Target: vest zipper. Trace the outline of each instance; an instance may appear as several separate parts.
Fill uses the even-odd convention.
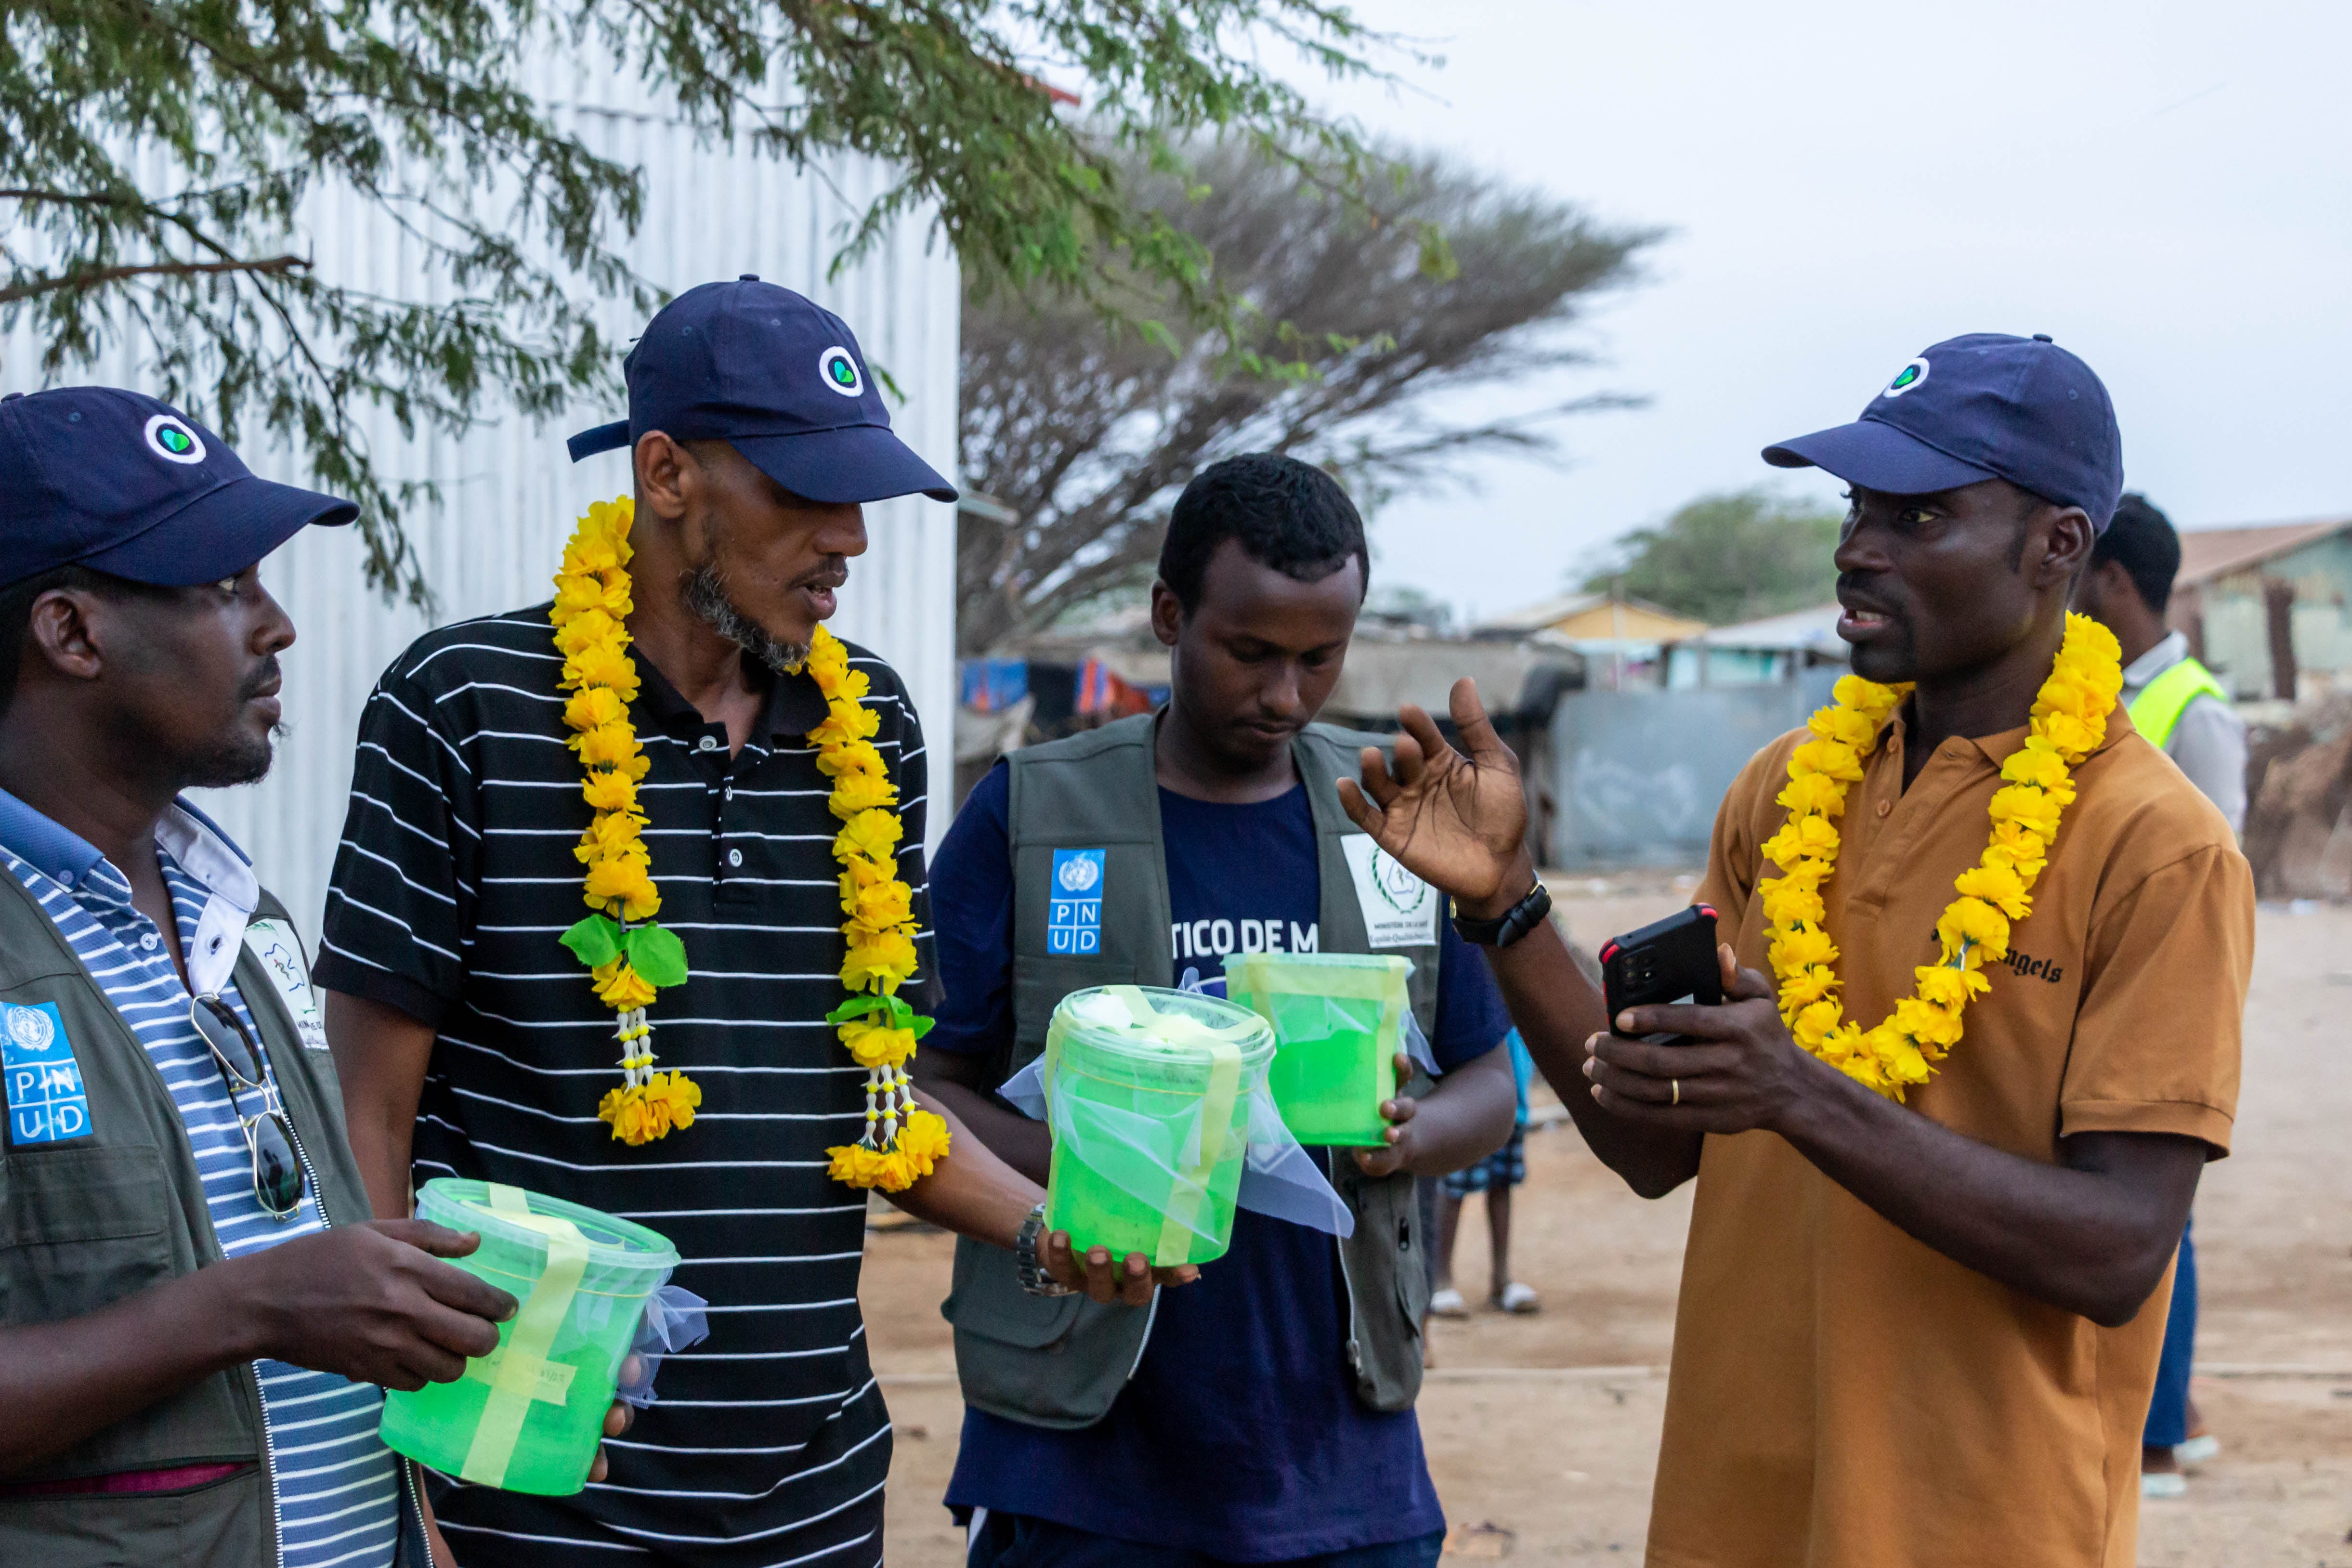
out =
[[[1160,1289],[1156,1287],[1147,1311],[1147,1318],[1138,1347],[1123,1383],[1131,1381],[1139,1370],[1145,1352],[1148,1348],[1160,1300]]]
[[[283,1563],[283,1522],[280,1494],[277,1479],[274,1438],[254,1363],[247,1363],[246,1373],[254,1379],[257,1407],[259,1413],[266,1454],[276,1561]],[[282,1119],[320,1218],[321,1231],[333,1227],[325,1205],[323,1191],[301,1142],[290,1113]],[[283,1104],[282,1090],[278,1090],[280,1108]]]

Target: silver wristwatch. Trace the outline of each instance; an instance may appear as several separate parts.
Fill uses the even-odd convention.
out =
[[[1076,1293],[1072,1289],[1054,1279],[1044,1268],[1039,1257],[1039,1244],[1044,1232],[1045,1206],[1042,1201],[1025,1217],[1017,1234],[1014,1246],[1019,1280],[1024,1290],[1030,1295],[1044,1298],[1062,1297]]]

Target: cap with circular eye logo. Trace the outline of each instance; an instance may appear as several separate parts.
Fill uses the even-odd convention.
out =
[[[175,463],[193,465],[202,463],[207,455],[205,444],[184,421],[172,415],[155,415],[147,421],[142,433],[146,443],[157,455]]]
[[[844,396],[856,397],[863,395],[864,384],[856,358],[844,347],[836,345],[825,348],[819,359],[820,373],[829,389]]]
[[[573,459],[630,447],[656,430],[677,441],[723,440],[788,493],[821,504],[863,504],[916,493],[953,501],[954,489],[892,431],[884,378],[869,374],[854,332],[839,317],[800,294],[747,274],[730,281],[702,284],[679,294],[649,322],[625,363],[629,417],[581,432],[566,443]]]
[[[1889,397],[1900,396],[1927,378],[1932,368],[1926,358],[1915,358],[1906,363],[1885,389],[1882,395]]]
[[[72,563],[155,586],[186,586],[220,581],[252,567],[304,526],[348,523],[357,513],[351,502],[256,477],[219,437],[156,398],[115,387],[61,387],[0,401],[0,587]]]

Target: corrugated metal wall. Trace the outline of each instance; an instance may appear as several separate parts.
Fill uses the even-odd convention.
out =
[[[647,171],[646,219],[625,252],[638,271],[670,290],[750,272],[807,294],[849,321],[871,363],[887,372],[908,401],[891,412],[898,432],[941,472],[954,474],[960,291],[955,257],[925,219],[908,222],[874,256],[835,280],[825,276],[845,227],[888,183],[887,168],[857,157],[834,158],[811,174],[727,145],[702,145],[628,81],[551,65],[541,89],[598,153]],[[202,803],[253,855],[264,878],[314,937],[347,796],[358,712],[377,675],[430,621],[363,588],[358,542],[346,531],[311,531],[270,560],[264,580],[294,616],[301,640],[286,655],[288,737],[270,778],[254,788],[210,794]],[[543,428],[510,416],[457,442],[424,435],[406,442],[387,415],[362,419],[378,462],[395,475],[438,480],[444,502],[410,519],[411,532],[440,602],[436,622],[494,613],[542,600],[572,520],[592,500],[625,492],[630,481],[625,453],[570,464],[562,443],[572,430],[622,416],[621,406],[581,406]],[[870,552],[853,565],[834,628],[888,657],[907,679],[946,769],[953,704],[954,520],[951,507],[913,497],[868,508]],[[393,296],[412,296],[421,286],[413,240],[347,195],[323,193],[302,237],[325,276]],[[0,392],[38,388],[37,348],[20,331],[0,340]],[[122,344],[79,382],[142,386],[138,344]],[[241,451],[258,473],[301,482],[286,456],[249,438]],[[643,323],[608,308],[605,327],[625,345]],[[946,825],[940,813],[930,821],[932,845]]]

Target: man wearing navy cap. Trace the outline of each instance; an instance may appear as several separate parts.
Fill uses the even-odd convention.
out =
[[[260,561],[305,525],[349,523],[351,504],[254,477],[219,437],[154,398],[103,388],[68,388],[0,399],[0,1069],[6,1099],[0,1298],[0,1562],[54,1567],[165,1562],[300,1568],[425,1564],[424,1521],[411,1474],[377,1436],[383,1391],[456,1379],[517,1306],[508,1294],[436,1259],[471,1253],[475,1238],[409,1218],[376,1223],[348,1146],[300,940],[245,857],[180,792],[251,783],[270,767],[283,652],[295,630],[257,578]]]
[[[634,1144],[598,1114],[617,1084],[614,1016],[559,937],[583,915],[581,843],[589,823],[549,605],[446,627],[422,637],[385,673],[366,709],[319,971],[355,1147],[379,1215],[408,1214],[411,1182],[452,1175],[509,1183],[648,1223],[678,1247],[678,1284],[709,1301],[709,1340],[664,1363],[661,1397],[615,1445],[610,1479],[572,1498],[531,1497],[435,1478],[433,1504],[461,1562],[567,1564],[619,1550],[685,1563],[877,1563],[890,1434],[856,1303],[866,1194],[828,1177],[829,1150],[858,1142],[869,1106],[866,1079],[825,1017],[845,1001],[844,871],[812,731],[827,719],[826,697],[805,667],[852,559],[867,549],[863,504],[912,493],[952,500],[948,482],[899,440],[855,337],[842,321],[791,291],[749,278],[691,289],[656,316],[625,362],[630,416],[572,438],[574,458],[626,450],[635,474],[626,626],[638,694],[625,707],[647,769],[634,789],[663,926],[683,941],[690,977],[660,992],[648,1015],[661,1070],[683,1071],[702,1096],[692,1124]],[[952,1153],[897,1201],[930,1221],[1013,1248],[1062,1284],[1145,1301],[1152,1283],[1142,1259],[1077,1258],[1035,1226],[1043,1193],[949,1120]],[[888,664],[850,646],[851,674],[898,804],[898,869],[925,924],[923,856],[927,760],[919,720]],[[907,996],[927,1014],[930,937],[924,930]]]
[[[1648,1548],[1654,1565],[2127,1567],[2135,1562],[2139,1444],[2165,1326],[2163,1286],[2202,1164],[2228,1149],[2252,936],[2252,877],[2225,821],[2116,708],[2101,715],[2083,691],[2120,679],[2112,645],[2065,617],[2067,597],[2122,489],[2120,440],[2105,389],[2081,360],[2046,339],[1978,333],[1936,344],[1898,368],[1857,420],[1766,449],[1778,467],[1820,466],[1849,484],[1851,506],[1834,557],[1855,674],[1898,688],[1883,710],[1863,685],[1750,762],[1720,807],[1700,900],[1718,910],[1726,1005],[1633,1007],[1613,1020],[1543,922],[1493,959],[1515,1020],[1595,1152],[1646,1195],[1697,1179]],[[1517,780],[1466,681],[1453,700],[1468,755],[1451,750],[1416,710],[1394,773],[1368,763],[1350,814],[1474,919],[1501,914],[1533,881]],[[2005,875],[2027,860],[2023,823],[2054,808],[2060,825],[2027,900]],[[2049,710],[2104,722],[2051,729],[2068,754],[2027,742],[2047,682]],[[1958,995],[1958,1028],[1909,1068],[1896,1045],[1934,1032]],[[1798,866],[1820,859],[1833,831],[1833,863],[1810,892]],[[1826,979],[1843,1018],[1811,1012]],[[1981,982],[1952,980],[1956,951]]]

